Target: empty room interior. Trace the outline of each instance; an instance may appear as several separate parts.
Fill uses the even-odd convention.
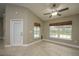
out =
[[[79,56],[79,3],[0,3],[0,56]]]

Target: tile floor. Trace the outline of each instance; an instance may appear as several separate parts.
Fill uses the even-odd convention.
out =
[[[79,56],[79,49],[73,48],[68,47],[56,44],[51,43],[49,42],[43,41],[38,43],[37,43],[27,47],[12,47],[0,48],[0,56]]]

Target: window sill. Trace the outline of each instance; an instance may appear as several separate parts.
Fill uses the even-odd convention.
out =
[[[48,38],[52,39],[56,40],[54,39],[63,40],[67,40],[71,41],[73,39],[71,39],[59,38],[54,37],[50,38],[50,37]]]
[[[41,39],[39,38],[33,38],[36,39]]]

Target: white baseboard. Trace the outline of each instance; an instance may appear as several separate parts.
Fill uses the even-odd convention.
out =
[[[5,45],[5,47],[11,47],[11,45]]]
[[[68,46],[75,48],[79,48],[79,46],[66,43],[62,42],[55,41],[51,40],[44,39],[44,41],[54,42],[60,44]]]
[[[69,46],[75,48],[79,48],[79,46],[66,43],[62,42],[55,41],[51,40],[43,39],[45,41],[54,42],[60,44]],[[20,45],[21,46],[27,46],[25,47],[32,45],[41,41],[43,40],[37,40],[39,41],[35,41],[31,43],[27,44]],[[13,47],[10,45],[5,45],[5,47]],[[19,45],[15,45],[18,46],[19,46]]]
[[[27,44],[23,44],[22,46],[29,46],[39,42],[43,40],[37,40],[37,41]]]
[[[29,46],[39,42],[43,40],[39,40],[32,42],[32,43],[20,45],[14,45],[17,46]],[[10,45],[5,45],[5,47],[13,47]]]

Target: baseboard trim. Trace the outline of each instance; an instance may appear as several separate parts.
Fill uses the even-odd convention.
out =
[[[79,46],[75,45],[69,44],[62,42],[55,41],[51,40],[44,39],[44,41],[54,42],[58,44],[69,46],[74,48],[78,48],[79,50]]]
[[[56,41],[51,40],[43,39],[44,41],[55,42],[55,43],[64,45],[69,46],[74,48],[78,48],[79,50],[79,46],[70,44],[65,43]],[[24,47],[30,46],[34,44],[42,41],[43,40],[39,40],[32,42],[32,43],[20,45],[21,46],[26,46]],[[13,47],[10,45],[5,45],[5,47]],[[15,46],[20,46],[18,45],[17,45]]]
[[[37,41],[27,44],[23,44],[22,46],[29,46],[37,43],[43,41],[41,40],[37,40]]]
[[[17,46],[29,46],[37,43],[42,41],[43,40],[39,40],[32,42],[32,43],[20,45],[14,45]],[[9,45],[5,45],[5,47],[14,47],[10,45]]]

